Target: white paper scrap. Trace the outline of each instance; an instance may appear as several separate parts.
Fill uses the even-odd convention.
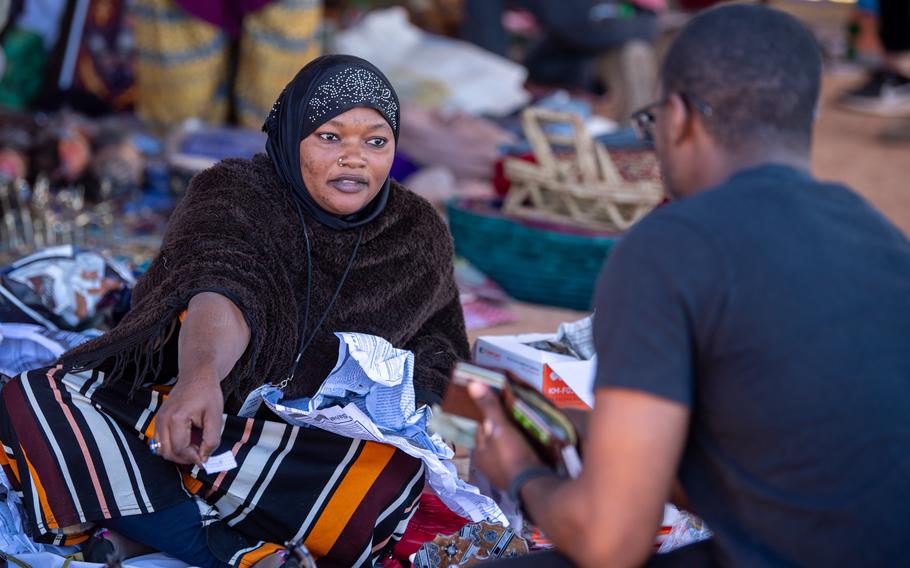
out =
[[[237,463],[233,454],[231,451],[227,451],[221,454],[210,456],[208,460],[202,464],[208,474],[220,473],[221,472],[228,471],[237,467]]]

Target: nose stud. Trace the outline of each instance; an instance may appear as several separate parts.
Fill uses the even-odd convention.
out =
[[[342,167],[345,165],[342,157],[339,157],[338,160],[338,165]]]

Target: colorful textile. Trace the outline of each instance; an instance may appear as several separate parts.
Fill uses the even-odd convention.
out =
[[[70,244],[47,248],[22,258],[0,270],[0,322],[38,325],[50,331],[62,330],[73,331],[91,329],[106,330],[115,326],[129,308],[132,287],[137,283],[127,267],[99,253],[80,249]]]
[[[529,550],[528,542],[512,528],[508,528],[501,525],[484,522],[467,524],[454,533],[447,536],[439,534],[431,541],[424,543],[417,552],[412,567],[417,568],[446,568],[450,566],[470,566],[502,558],[513,558],[527,555]]]
[[[196,467],[181,468],[150,453],[147,444],[154,431],[154,416],[166,396],[166,387],[146,385],[127,400],[129,386],[122,382],[101,387],[105,374],[96,370],[74,374],[51,368],[27,373],[10,381],[2,391],[3,410],[0,414],[1,465],[17,491],[22,493],[36,538],[58,544],[74,544],[85,540],[94,523],[106,519],[156,511],[184,501],[188,491],[212,507],[221,518],[207,528],[211,536],[228,527],[240,538],[209,538],[213,553],[236,566],[249,566],[278,547],[274,544],[301,537],[322,566],[370,566],[391,548],[402,535],[423,487],[423,463],[387,445],[340,437],[321,430],[295,427],[269,418],[243,418],[227,415],[218,452],[232,451],[239,466],[229,471],[210,475]]]
[[[50,365],[67,350],[83,343],[90,337],[77,332],[57,330],[49,330],[36,325],[14,323],[10,324],[0,323],[0,373],[9,376],[14,376],[29,370]]]
[[[148,120],[168,124],[175,124],[194,116],[208,122],[223,122],[227,116],[227,37],[221,30],[184,12],[170,0],[137,0],[133,8],[136,21],[136,67],[138,94],[136,104],[136,113]]]
[[[192,15],[227,31],[233,39],[238,37],[242,28],[243,17],[247,14],[260,9],[271,2],[271,0],[176,0],[177,4]]]
[[[513,322],[519,318],[509,309],[508,304],[511,300],[504,290],[491,279],[463,258],[458,257],[455,262],[455,278],[459,289],[460,299],[464,313],[466,329],[480,329]]]
[[[123,0],[90,0],[81,34],[81,40],[74,72],[74,86],[98,97],[116,111],[131,109],[135,101],[136,94],[135,83],[135,72],[133,60],[133,25],[127,14],[127,2]]]
[[[320,55],[323,50],[319,36],[322,19],[322,2],[318,0],[278,0],[244,17],[237,76],[234,91],[239,123],[245,127],[259,129],[282,89],[306,63]]]
[[[224,29],[192,16],[171,0],[137,0],[134,7],[136,26],[138,97],[137,112],[145,118],[159,123],[174,124],[195,116],[209,122],[221,123],[227,118],[231,88],[228,75],[230,36]],[[235,103],[240,124],[258,130],[283,87],[305,63],[321,53],[321,45],[318,36],[322,16],[321,3],[316,0],[279,0],[244,16],[234,89]]]
[[[37,95],[41,88],[43,71],[46,63],[47,55],[43,47],[41,36],[35,33],[14,28],[8,31],[4,38],[1,46],[5,56],[6,66],[0,77],[0,106],[13,110],[24,110]]]

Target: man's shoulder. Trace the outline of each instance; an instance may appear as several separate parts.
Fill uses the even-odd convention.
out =
[[[731,214],[757,205],[773,207],[773,201],[779,198],[777,190],[817,184],[815,180],[807,176],[796,176],[792,172],[771,170],[780,175],[769,175],[768,168],[757,168],[736,173],[726,180],[696,194],[672,202],[664,209],[680,217],[690,218],[697,221],[706,221],[716,218],[726,218]]]
[[[766,164],[759,166],[745,169],[735,173],[727,180],[690,198],[684,199],[680,203],[695,210],[702,210],[719,206],[729,206],[743,208],[752,208],[758,206],[774,210],[781,201],[810,201],[835,200],[854,204],[864,201],[855,191],[840,183],[818,179],[808,172],[789,166],[773,164]]]
[[[725,271],[724,248],[720,246],[718,236],[695,215],[669,203],[648,215],[632,228],[611,251],[604,268],[603,277],[607,279],[618,278],[624,282],[633,277],[641,280],[641,285],[684,288],[693,285],[702,286],[705,275],[710,275],[709,281],[718,281]]]
[[[693,240],[702,241],[711,241],[710,224],[705,222],[713,213],[710,206],[688,203],[689,199],[668,203],[654,210],[635,225],[621,240],[618,249],[631,248],[653,247],[665,251],[688,247]]]
[[[751,231],[766,231],[778,224],[777,220],[787,216],[799,217],[812,214],[821,207],[830,212],[838,210],[858,218],[865,217],[878,223],[880,216],[861,196],[842,184],[818,180],[807,172],[780,165],[765,165],[738,172],[722,183],[694,195],[672,202],[661,209],[660,214],[667,218],[674,218],[679,222],[699,227],[704,234],[714,234],[725,239],[733,235],[747,233]]]

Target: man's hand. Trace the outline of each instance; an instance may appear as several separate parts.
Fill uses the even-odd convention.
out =
[[[588,439],[589,425],[592,414],[591,409],[571,408],[563,408],[562,411],[568,419],[575,429],[579,440],[583,445]]]
[[[530,467],[543,465],[525,438],[511,422],[505,414],[498,395],[486,385],[473,382],[468,385],[468,391],[484,414],[484,421],[479,425],[476,437],[476,445],[473,459],[478,468],[485,474],[494,485],[502,489],[507,489],[512,480],[521,472]]]
[[[203,464],[220,443],[223,420],[224,403],[219,380],[216,376],[199,376],[192,378],[186,377],[180,378],[156,415],[155,424],[155,440],[161,444],[157,454],[167,460],[182,464]],[[195,428],[202,431],[201,441],[194,441],[192,433]]]

